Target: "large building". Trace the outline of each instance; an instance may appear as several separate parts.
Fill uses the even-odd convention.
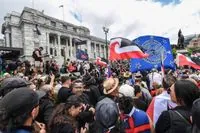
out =
[[[195,35],[195,37],[191,39],[191,40],[188,45],[189,48],[199,48],[200,46],[200,35]]]
[[[5,21],[2,26],[2,34],[4,34],[5,42],[5,47],[18,48],[22,48],[23,50],[21,58],[30,60],[33,50],[38,47],[42,46],[44,49],[44,53],[55,59],[60,63],[63,63],[64,57],[74,60],[76,59],[76,50],[79,49],[85,50],[88,54],[90,59],[95,59],[97,56],[102,57],[106,57],[106,47],[105,40],[94,36],[90,35],[90,30],[86,27],[74,25],[61,20],[56,19],[46,15],[42,12],[31,8],[25,7],[21,13],[14,12],[7,14],[4,18]],[[85,44],[77,45],[76,40],[85,42]]]

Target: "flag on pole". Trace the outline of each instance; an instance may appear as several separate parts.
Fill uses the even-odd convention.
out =
[[[185,56],[185,55],[178,53],[177,55],[177,59],[176,60],[177,66],[189,66],[195,69],[196,69],[200,70],[200,65],[198,65],[194,62],[188,57]]]
[[[88,61],[89,58],[87,52],[80,49],[77,49],[76,54],[76,58],[80,60]]]
[[[59,8],[63,7],[62,8],[65,6],[61,5],[60,4]]]
[[[135,58],[143,58],[148,57],[148,54],[143,53],[143,52],[135,43],[130,41],[130,40],[124,38],[118,37],[119,38],[115,38],[111,39],[109,47],[110,51],[109,58],[111,60],[119,60]]]
[[[161,54],[163,54],[163,66],[166,68],[175,69],[174,59],[172,53],[171,46],[168,38],[161,37],[157,36],[153,36],[147,35],[149,36],[143,36],[139,37],[132,41],[134,42],[146,53],[149,55],[147,58],[133,59],[131,59],[130,64],[130,71],[133,72],[141,71],[152,70],[153,68],[158,69],[160,70],[161,66]]]
[[[79,12],[75,11],[77,12],[73,11],[70,11],[70,13],[78,22],[82,23],[82,16]]]
[[[97,57],[95,63],[100,66],[107,67],[107,60],[103,58],[99,57]]]

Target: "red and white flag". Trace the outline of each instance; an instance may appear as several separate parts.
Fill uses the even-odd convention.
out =
[[[98,65],[102,66],[107,67],[107,63],[106,59],[98,57],[97,56],[95,63]]]
[[[111,60],[120,60],[124,59],[139,58],[144,58],[148,57],[148,54],[146,54],[134,43],[127,39],[123,38],[113,38],[115,39],[111,39],[109,47],[110,51],[109,58]]]
[[[177,66],[189,66],[195,69],[200,69],[200,66],[198,65],[194,62],[188,57],[185,56],[185,55],[178,53],[177,55],[177,59],[176,60]]]

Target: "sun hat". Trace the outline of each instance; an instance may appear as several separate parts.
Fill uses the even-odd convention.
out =
[[[104,90],[103,89],[104,94],[109,94],[113,92],[115,90],[116,90],[119,84],[119,79],[117,78],[109,78],[105,80],[103,84]]]

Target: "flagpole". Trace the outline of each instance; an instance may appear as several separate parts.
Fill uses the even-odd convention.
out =
[[[59,8],[62,8],[63,20],[64,21],[65,21],[64,14],[64,5],[60,5]]]
[[[34,10],[34,0],[32,0],[32,7]]]
[[[106,47],[106,58],[108,61],[108,48],[107,39],[107,35],[109,31],[109,28],[108,28],[104,26],[103,29],[103,30],[105,34]]]
[[[164,70],[165,72],[164,67],[164,51],[161,51],[161,67],[162,77],[163,79],[165,75]]]

